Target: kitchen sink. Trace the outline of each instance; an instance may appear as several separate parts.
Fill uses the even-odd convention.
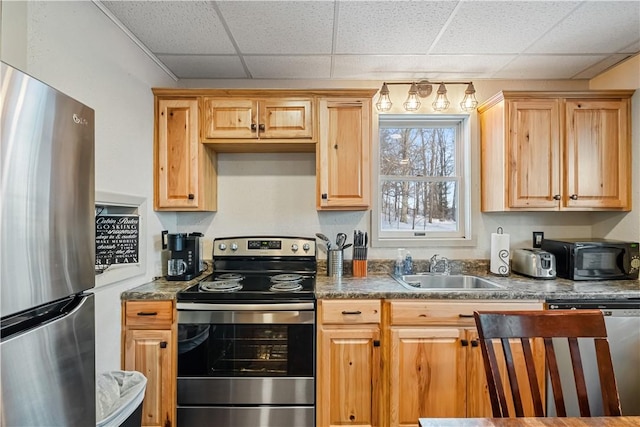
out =
[[[482,277],[468,275],[446,275],[414,274],[412,275],[402,275],[400,276],[392,275],[393,278],[406,288],[411,290],[418,291],[426,290],[430,291],[437,290],[449,290],[453,291],[458,290],[485,290],[500,289],[504,287]]]

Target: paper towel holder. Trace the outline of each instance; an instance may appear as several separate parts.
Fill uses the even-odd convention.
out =
[[[497,254],[497,259],[491,259],[491,272],[497,275],[502,276],[508,276],[510,271],[510,266],[509,264],[510,252],[507,246],[507,249],[500,249]],[[496,231],[496,235],[503,235],[504,231],[502,227],[498,227]]]

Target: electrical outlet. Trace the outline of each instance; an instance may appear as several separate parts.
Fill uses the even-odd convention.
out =
[[[542,242],[544,238],[544,232],[538,231],[534,231],[533,234],[532,240],[533,248],[539,248],[542,246]]]

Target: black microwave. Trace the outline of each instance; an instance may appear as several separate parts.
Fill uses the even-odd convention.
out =
[[[574,280],[611,280],[638,279],[639,275],[640,262],[639,243],[612,240],[587,238],[589,239],[575,239],[553,240],[544,239],[542,243],[542,249],[553,254],[556,260],[556,273],[558,277]]]

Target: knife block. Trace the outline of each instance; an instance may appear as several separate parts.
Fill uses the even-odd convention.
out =
[[[353,260],[352,270],[353,272],[353,277],[366,277],[367,275],[367,260]]]

